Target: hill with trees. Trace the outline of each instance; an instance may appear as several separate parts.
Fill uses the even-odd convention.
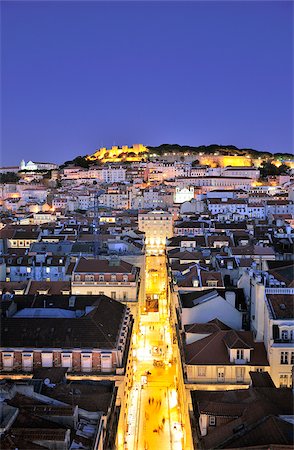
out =
[[[259,158],[265,161],[278,160],[294,160],[293,154],[287,153],[274,153],[261,151],[249,148],[239,148],[233,145],[226,145],[212,144],[207,146],[203,145],[199,146],[193,146],[174,144],[162,144],[158,146],[147,146],[150,153],[160,156],[171,153],[181,153],[184,155],[185,153],[199,155],[199,154],[208,155],[212,155],[216,153],[220,155],[229,156],[248,156],[253,159],[257,159]],[[62,168],[71,165],[87,168],[93,165],[101,165],[100,161],[93,161],[93,162],[86,160],[87,155],[83,156],[78,156],[72,160],[66,162],[60,167]]]

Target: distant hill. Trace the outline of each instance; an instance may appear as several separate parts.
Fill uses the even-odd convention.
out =
[[[270,159],[281,160],[294,160],[294,155],[290,153],[276,153],[266,152],[248,148],[243,148],[241,149],[233,145],[226,145],[212,144],[207,146],[203,145],[199,146],[192,146],[173,144],[162,144],[159,146],[145,146],[148,148],[149,152],[161,156],[167,153],[183,153],[196,154],[203,153],[203,155],[211,155],[217,152],[219,155],[234,156],[236,155],[241,156],[249,156],[253,159],[260,158],[264,160]],[[62,167],[73,165],[79,166],[87,168],[91,165],[100,165],[99,161],[93,162],[86,160],[87,155],[82,156],[78,156],[72,160],[65,162]]]
[[[276,153],[266,152],[248,148],[243,148],[241,149],[233,145],[225,145],[213,144],[206,146],[205,145],[199,146],[190,146],[174,144],[162,144],[159,146],[147,146],[150,152],[155,153],[161,155],[165,153],[177,152],[182,153],[194,153],[196,154],[201,153],[209,155],[217,152],[221,155],[225,155],[232,156],[236,155],[241,156],[247,155],[253,158],[257,158],[261,157],[263,159],[271,158],[280,159],[294,159],[293,154],[287,153]]]

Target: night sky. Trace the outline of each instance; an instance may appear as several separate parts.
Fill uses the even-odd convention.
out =
[[[100,146],[123,145],[138,143],[149,145],[172,143],[191,145],[228,144],[268,151],[293,152],[293,88],[293,5],[292,1],[202,2],[69,2],[46,2],[41,0],[32,2],[1,1],[2,15],[2,120],[1,165],[18,165],[22,157],[26,160],[61,162],[93,151]]]

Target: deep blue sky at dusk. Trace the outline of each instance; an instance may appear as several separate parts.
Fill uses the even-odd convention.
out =
[[[293,5],[292,1],[204,2],[49,2],[1,1],[2,15],[2,120],[1,165],[18,164],[22,158],[29,160],[62,162],[81,154],[92,153],[97,147],[138,143],[157,145],[164,143],[175,143],[191,145],[227,144],[271,151],[293,151],[293,57]]]

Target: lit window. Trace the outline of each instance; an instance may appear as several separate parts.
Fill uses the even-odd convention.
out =
[[[288,385],[288,374],[280,374],[280,387],[287,387]]]
[[[209,426],[215,426],[216,424],[216,420],[215,416],[209,416]]]
[[[237,354],[236,358],[237,360],[241,360],[244,359],[244,350],[242,349],[237,349]]]
[[[92,275],[86,275],[85,278],[86,281],[94,281],[94,276]]]
[[[281,352],[280,364],[288,364],[288,352]]]

